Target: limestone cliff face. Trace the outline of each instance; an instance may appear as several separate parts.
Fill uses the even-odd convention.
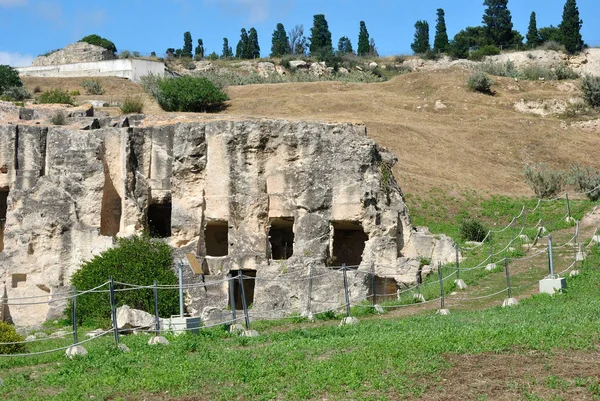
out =
[[[91,62],[107,60],[111,60],[116,58],[112,52],[102,47],[83,42],[77,42],[68,45],[64,48],[51,53],[46,56],[39,56],[34,59],[32,63],[33,66],[47,66],[86,62]]]
[[[396,158],[367,138],[365,126],[270,120],[243,120],[183,123],[131,128],[110,128],[82,131],[51,127],[12,125],[0,126],[0,194],[6,198],[7,209],[0,264],[0,278],[6,286],[9,298],[23,296],[54,296],[67,290],[70,278],[81,262],[113,245],[113,236],[132,235],[146,229],[169,242],[181,258],[185,252],[195,253],[208,273],[202,280],[217,282],[231,272],[243,271],[247,275],[256,275],[252,311],[276,314],[305,311],[311,300],[306,298],[306,282],[269,281],[282,275],[326,272],[343,263],[354,267],[350,278],[353,296],[366,295],[369,287],[360,273],[375,270],[376,276],[388,278],[395,288],[413,283],[420,262],[414,258],[422,256],[451,261],[454,254],[440,251],[440,242],[419,232],[419,248],[426,248],[429,255],[419,254],[402,194],[390,172]],[[226,283],[187,292],[188,311],[197,315],[223,309],[229,300]],[[17,324],[37,324],[60,310],[59,305],[29,307],[11,306],[11,315]],[[343,297],[342,280],[316,280],[310,298],[323,304],[337,304]],[[186,283],[201,281],[186,267]]]

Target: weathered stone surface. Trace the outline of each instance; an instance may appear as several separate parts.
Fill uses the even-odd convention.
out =
[[[46,56],[39,56],[31,62],[33,66],[47,66],[85,62],[89,62],[116,59],[116,58],[112,52],[107,50],[102,47],[93,45],[83,42],[77,42],[68,45],[62,49],[54,52]]]
[[[9,125],[0,127],[0,165],[6,173],[0,175],[0,186],[9,190],[4,249],[0,254],[0,276],[7,276],[8,297],[44,295],[50,300],[69,284],[69,278],[83,261],[113,245],[112,237],[136,234],[164,218],[166,240],[174,249],[176,258],[184,258],[187,251],[196,254],[207,275],[197,277],[186,265],[183,281],[199,285],[185,290],[186,309],[193,316],[202,316],[206,325],[230,320],[228,273],[240,271],[257,276],[246,280],[246,286],[254,284],[251,315],[255,319],[296,313],[315,314],[344,304],[343,272],[331,267],[345,263],[351,267],[347,273],[350,297],[353,302],[369,295],[371,283],[367,278],[374,265],[376,277],[388,279],[394,290],[415,284],[418,270],[427,275],[431,268],[421,265],[420,258],[429,258],[432,264],[455,260],[450,239],[412,228],[401,190],[392,176],[381,173],[395,164],[396,158],[367,138],[365,126],[271,120],[216,120],[122,128],[113,127],[84,131],[52,127]],[[51,311],[48,305],[10,309],[17,325],[41,323]],[[279,256],[273,228],[283,222],[293,237]],[[223,254],[215,255],[211,246],[215,224],[226,231]],[[166,213],[158,217],[151,215],[152,208]],[[145,324],[152,328],[154,317]],[[11,277],[20,281],[13,287]],[[232,279],[233,288],[240,283]]]
[[[148,345],[169,345],[169,341],[164,337],[160,336],[154,336],[150,338],[148,342]]]
[[[34,119],[35,111],[36,110],[32,109],[22,107],[22,108],[19,109],[19,119],[22,120],[32,120]]]
[[[88,354],[87,350],[82,346],[80,345],[75,345],[77,346],[72,346],[66,349],[66,352],[65,350],[66,355],[69,359],[73,359],[74,357],[83,356],[87,356]]]
[[[117,308],[117,325],[118,329],[147,329],[151,328],[155,326],[155,317],[151,314],[144,311],[131,308],[126,305]]]

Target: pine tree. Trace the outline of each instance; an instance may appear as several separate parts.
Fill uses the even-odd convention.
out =
[[[195,49],[195,58],[198,59],[203,59],[204,57],[204,51],[203,41],[202,39],[198,39],[198,44]]]
[[[182,49],[182,56],[191,58],[192,56],[193,45],[191,33],[189,31],[184,33],[184,45]]]
[[[564,7],[562,21],[559,27],[561,32],[562,41],[568,53],[574,53],[580,51],[584,45],[582,38],[581,32],[580,32],[583,22],[580,18],[579,11],[575,0],[567,0]]]
[[[366,25],[364,21],[360,21],[360,27],[358,39],[358,45],[357,54],[360,56],[366,56],[369,52],[369,34],[367,30]]]
[[[536,47],[541,44],[541,39],[540,34],[537,28],[536,13],[532,11],[530,18],[530,20],[528,28],[528,32],[526,37],[527,41],[527,45],[530,47]]]
[[[233,53],[232,49],[229,45],[228,40],[227,38],[223,38],[222,58],[225,59],[232,57],[233,57]]]
[[[512,19],[511,14],[507,6],[509,0],[484,0],[483,6],[487,6],[483,16],[483,21],[486,37],[490,43],[499,47],[513,44],[514,38]]]
[[[313,16],[313,27],[311,28],[310,45],[309,49],[312,55],[320,52],[332,53],[332,45],[331,32],[329,31],[328,24],[323,14],[318,14]]]
[[[288,36],[282,23],[278,23],[274,32],[273,33],[272,38],[271,57],[279,57],[290,53],[291,51],[289,40]]]
[[[413,52],[417,54],[421,54],[426,52],[430,50],[429,33],[429,25],[427,21],[422,20],[415,22],[415,31],[414,40],[411,46]]]
[[[242,27],[241,32],[240,39],[236,47],[236,52],[235,57],[238,58],[249,58],[247,57],[248,51],[247,52],[248,45],[248,36],[247,32],[244,27],[243,29]]]
[[[433,50],[437,52],[446,52],[449,44],[449,41],[447,33],[447,29],[445,21],[445,14],[444,10],[440,8],[441,9],[437,9],[437,19]]]
[[[342,53],[343,54],[352,54],[353,50],[351,42],[349,38],[345,36],[343,36],[339,39],[338,44],[338,52]]]
[[[252,28],[250,28],[248,37],[249,41],[248,46],[248,56],[247,58],[253,59],[260,58],[260,48],[258,40],[258,35],[256,30],[253,26]]]

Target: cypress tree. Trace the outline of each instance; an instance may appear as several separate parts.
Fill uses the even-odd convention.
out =
[[[582,38],[581,32],[580,32],[583,22],[580,18],[579,11],[575,0],[567,0],[564,7],[562,21],[559,27],[561,32],[562,42],[565,46],[567,52],[572,53],[578,52],[582,49],[584,44]]]
[[[489,42],[499,47],[513,44],[514,38],[512,19],[511,14],[507,6],[509,0],[484,0],[483,6],[487,6],[483,16],[483,22],[485,31],[485,35]]]
[[[353,50],[351,42],[349,38],[345,36],[343,36],[339,39],[338,44],[338,52],[345,54],[352,54]]]
[[[540,34],[537,28],[536,13],[532,11],[530,18],[530,20],[528,28],[528,32],[526,36],[527,41],[527,45],[531,47],[536,47],[541,43],[541,39]]]
[[[182,56],[187,57],[192,57],[192,52],[193,48],[192,39],[191,33],[189,31],[184,33],[184,45],[182,49]]]
[[[429,25],[427,21],[421,20],[415,23],[415,31],[414,40],[411,46],[414,53],[421,54],[426,52],[430,50],[429,33]]]
[[[222,58],[226,59],[227,58],[233,57],[233,53],[232,49],[229,45],[228,40],[227,38],[223,38]]]
[[[205,52],[202,39],[198,39],[198,45],[195,49],[195,58],[200,59],[204,58],[204,52]]]
[[[446,52],[449,44],[449,39],[447,33],[447,29],[445,21],[445,14],[444,10],[440,8],[441,9],[437,9],[437,19],[433,50],[437,52]]]
[[[249,40],[248,45],[248,57],[246,57],[252,59],[259,58],[260,58],[260,47],[258,41],[258,35],[256,30],[253,26],[249,31],[248,40]]]
[[[369,52],[369,34],[367,30],[366,25],[364,21],[360,21],[360,27],[358,39],[358,45],[357,52],[359,56],[364,56],[368,54]]]
[[[328,24],[323,14],[318,14],[313,16],[313,27],[311,28],[310,45],[309,49],[312,55],[320,52],[332,53],[332,45],[331,32],[329,31]]]
[[[236,47],[236,55],[235,53],[236,58],[247,58],[248,37],[247,31],[243,28],[242,27],[241,32],[240,39]]]
[[[290,53],[291,51],[288,36],[282,23],[278,23],[274,32],[273,33],[272,38],[271,57],[279,57]]]

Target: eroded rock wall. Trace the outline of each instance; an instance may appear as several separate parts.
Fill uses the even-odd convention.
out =
[[[205,289],[200,287],[187,291],[188,312],[198,315],[225,309],[229,300],[227,283],[222,281],[230,272],[256,275],[252,312],[271,316],[310,310],[323,310],[343,302],[343,283],[341,272],[323,275],[343,263],[352,266],[349,276],[352,298],[366,296],[370,288],[364,273],[374,271],[378,277],[387,277],[397,288],[414,283],[419,265],[419,251],[414,246],[404,249],[414,234],[401,192],[390,172],[396,158],[367,138],[365,126],[270,120],[213,121],[79,131],[62,128],[20,125],[0,125],[0,188],[7,196],[6,225],[0,257],[0,275],[10,297],[33,296],[57,296],[63,294],[80,263],[113,245],[113,236],[127,236],[146,230],[170,243],[179,259],[187,252],[195,253],[208,274],[202,278],[185,266],[186,283],[215,283]],[[60,311],[54,304],[31,307],[11,306],[11,314],[16,324],[36,324]],[[436,250],[436,239],[431,235],[431,259],[452,260],[453,255]],[[308,296],[308,280],[284,280],[289,277],[314,276]],[[427,235],[419,233],[420,244]]]

